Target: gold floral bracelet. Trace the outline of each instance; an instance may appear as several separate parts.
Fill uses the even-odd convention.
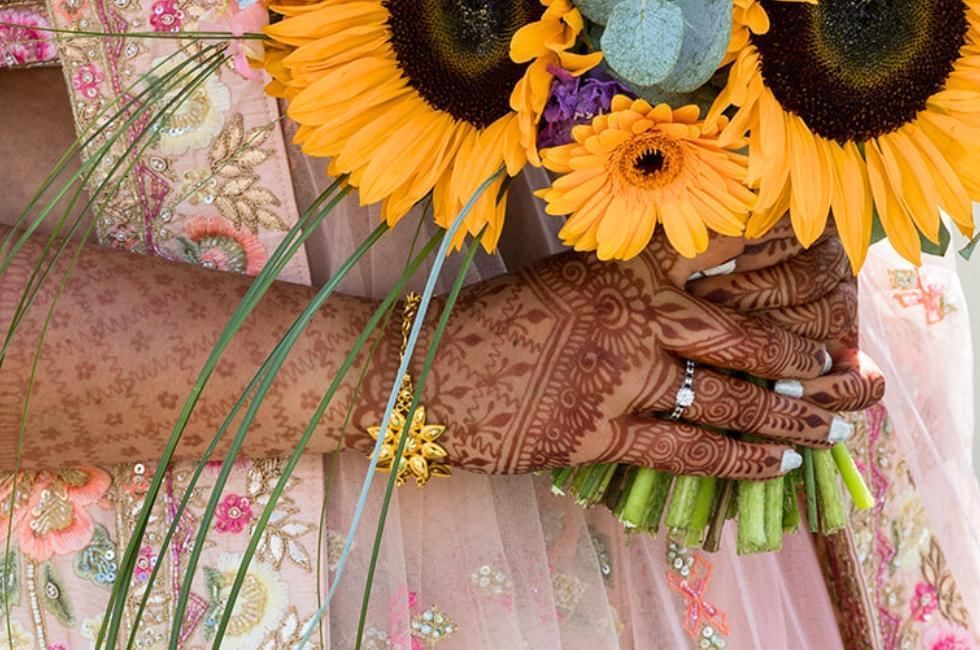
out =
[[[444,447],[437,442],[446,430],[444,425],[426,423],[426,408],[418,402],[414,414],[410,413],[414,395],[414,384],[410,374],[406,373],[402,378],[402,382],[383,442],[377,466],[377,471],[388,472],[396,467],[395,484],[400,487],[413,475],[418,488],[424,486],[432,476],[447,477],[451,475],[450,467],[444,462],[448,455]],[[402,337],[400,359],[404,358],[408,339],[420,300],[419,294],[410,293],[406,298],[403,310]],[[381,432],[381,425],[366,429],[376,442]],[[396,464],[396,455],[402,435],[407,436],[402,453]],[[411,424],[405,429],[411,415]]]

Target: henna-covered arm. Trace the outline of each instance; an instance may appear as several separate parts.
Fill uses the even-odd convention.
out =
[[[31,397],[22,460],[29,466],[121,462],[157,458],[206,358],[252,280],[246,277],[87,245],[62,294],[46,336]],[[278,455],[290,451],[317,403],[375,307],[368,301],[337,295],[316,316],[280,372],[246,440],[244,452],[256,456]],[[297,285],[276,282],[230,345],[209,382],[184,434],[178,455],[198,458],[257,368],[309,300],[313,290]],[[14,337],[0,372],[0,470],[13,465],[26,387],[40,329],[68,259],[55,270]],[[5,335],[14,309],[39,254],[42,242],[32,238],[0,281],[0,326]],[[334,451],[358,370],[366,362],[362,357],[343,385],[314,438],[311,450]]]

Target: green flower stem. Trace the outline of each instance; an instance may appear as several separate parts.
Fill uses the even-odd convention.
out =
[[[701,481],[687,528],[687,533],[685,539],[685,547],[701,547],[713,508],[717,491],[718,479],[714,477],[704,477]]]
[[[857,467],[849,451],[843,442],[835,444],[831,450],[832,457],[847,489],[850,494],[855,506],[859,510],[871,509],[875,504],[875,500]]]
[[[568,467],[552,470],[552,492],[557,495],[561,496],[564,495],[570,481],[577,468]]]
[[[691,521],[701,482],[701,477],[689,476],[680,476],[675,481],[666,517],[665,524],[669,528],[683,531],[687,529]]]
[[[782,530],[784,534],[797,532],[800,523],[799,494],[800,470],[794,470],[786,475],[785,479],[782,520]]]
[[[616,512],[613,512],[626,527],[655,533],[658,528],[673,478],[669,473],[649,468],[640,467],[635,469],[627,479],[625,488]]]
[[[782,548],[784,495],[785,480],[784,476],[764,481],[765,491],[765,519],[766,551],[775,551]]]
[[[817,504],[817,493],[813,452],[813,448],[804,448],[800,451],[803,458],[803,471],[807,511],[808,525],[810,532],[816,533],[819,529],[819,522]]]
[[[617,467],[617,463],[606,463],[580,468],[577,473],[584,473],[587,477],[574,495],[578,504],[585,506],[593,506],[603,501],[610,483],[615,473]]]
[[[737,554],[743,554],[759,552],[765,550],[767,542],[765,519],[766,490],[765,481],[742,480],[738,482],[737,493]]]
[[[846,518],[844,506],[837,479],[837,473],[834,458],[829,450],[813,450],[813,457],[814,471],[820,515],[820,529],[823,534],[829,534],[841,529],[846,526]]]

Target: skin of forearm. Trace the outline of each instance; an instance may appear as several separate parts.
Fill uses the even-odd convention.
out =
[[[29,410],[23,432],[21,467],[53,467],[79,463],[113,463],[158,457],[206,359],[253,279],[86,245],[60,297],[46,333],[30,395]],[[291,452],[322,396],[376,307],[372,302],[344,295],[333,295],[311,321],[276,378],[241,448],[243,454],[263,457]],[[222,357],[201,396],[177,449],[180,457],[199,458],[260,365],[313,295],[312,288],[276,282],[246,321]],[[74,247],[59,262],[12,338],[0,374],[0,470],[10,469],[15,462],[25,399],[39,334]],[[346,377],[311,439],[309,451],[335,451],[357,379],[367,362],[368,344]],[[29,276],[40,255],[42,241],[31,238],[0,280],[0,326],[5,334]],[[378,352],[380,358],[397,356],[397,323],[390,323]],[[233,425],[214,457],[222,458],[237,427]]]

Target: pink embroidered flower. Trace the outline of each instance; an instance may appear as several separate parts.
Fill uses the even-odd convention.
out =
[[[202,29],[217,31],[229,31],[236,36],[251,33],[262,33],[269,22],[269,14],[262,0],[229,0],[225,12],[218,17],[218,24],[201,23]],[[247,39],[230,39],[227,52],[233,57],[233,66],[236,72],[247,79],[256,78],[259,73],[249,65],[249,59],[260,61],[264,55],[264,48],[261,40]]]
[[[268,254],[259,239],[252,233],[244,229],[237,229],[228,221],[220,217],[199,217],[186,223],[184,234],[185,254],[191,261],[207,268],[246,273],[253,276],[261,270],[267,260]]]
[[[10,65],[19,65],[49,61],[56,58],[57,53],[51,33],[37,28],[46,28],[50,27],[46,17],[31,10],[12,9],[0,9],[0,68]]]
[[[47,650],[69,650],[67,646],[65,644],[59,643],[54,643],[56,644],[51,644],[47,646]]]
[[[18,494],[13,500],[13,513],[5,507],[0,518],[0,542],[5,540],[9,525],[22,554],[40,563],[53,557],[71,554],[85,547],[92,539],[94,524],[87,507],[97,503],[107,492],[111,484],[111,477],[101,469],[85,466],[64,469],[57,472],[23,473],[18,482]],[[8,481],[0,490],[0,502],[7,504],[12,492],[12,481]]]
[[[219,532],[239,533],[251,522],[253,515],[249,499],[232,493],[228,495],[217,505],[215,526]]]
[[[177,7],[175,0],[157,0],[151,7],[151,11],[149,21],[155,32],[177,32],[181,30],[182,22],[184,15],[183,11]]]
[[[934,586],[928,583],[923,582],[917,584],[913,595],[910,601],[910,606],[912,618],[919,621],[923,621],[927,620],[929,616],[938,606],[938,597],[937,592]]]
[[[948,624],[943,624],[927,629],[922,636],[922,649],[927,650],[973,650],[974,646],[971,632],[959,626]]]
[[[158,560],[158,556],[150,546],[143,546],[140,550],[135,564],[133,574],[136,580],[140,582],[146,582],[149,578]]]
[[[99,96],[99,86],[104,80],[104,75],[95,64],[89,63],[78,67],[72,77],[72,87],[77,91],[85,98],[91,100]]]

